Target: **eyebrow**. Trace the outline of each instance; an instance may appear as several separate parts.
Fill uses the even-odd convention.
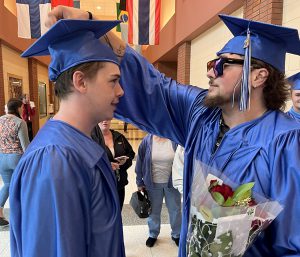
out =
[[[120,78],[121,77],[120,74],[111,74],[110,77],[113,78]]]

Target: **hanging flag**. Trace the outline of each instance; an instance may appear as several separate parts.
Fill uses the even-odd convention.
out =
[[[74,0],[74,8],[76,8],[80,9],[80,0]]]
[[[120,0],[120,3],[119,10],[127,11],[126,4],[126,0]]]
[[[127,0],[127,9],[129,18],[128,31],[128,42],[132,44],[139,45],[155,45],[159,44],[160,20],[161,0]]]
[[[53,8],[59,5],[74,7],[74,5],[73,0],[51,0],[51,4],[52,8]]]
[[[120,23],[121,33],[121,37],[123,41],[127,44],[128,42],[128,23],[122,23],[124,22]]]
[[[117,15],[117,20],[121,20],[123,22],[121,23],[127,24],[128,22],[128,12],[120,9],[120,3],[116,3]],[[117,25],[116,30],[119,32],[121,32],[121,25],[119,25],[121,24]]]
[[[17,13],[18,27],[18,37],[25,38],[38,38],[48,30],[45,25],[45,21],[47,17],[47,13],[51,11],[51,0],[16,0]]]

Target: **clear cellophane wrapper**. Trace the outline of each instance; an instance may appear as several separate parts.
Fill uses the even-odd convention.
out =
[[[242,256],[247,249],[253,242],[258,235],[276,218],[283,208],[277,201],[272,201],[252,191],[252,198],[255,200],[256,204],[252,206],[238,206],[224,207],[219,205],[213,198],[209,191],[210,181],[217,179],[220,183],[224,183],[228,185],[234,190],[239,186],[235,184],[219,172],[197,160],[194,163],[194,171],[191,195],[191,201],[189,223],[187,238],[187,256],[190,257],[238,257]]]

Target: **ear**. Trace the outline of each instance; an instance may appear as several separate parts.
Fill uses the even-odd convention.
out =
[[[265,68],[261,68],[257,69],[254,69],[251,74],[251,80],[253,89],[254,88],[264,87],[265,83],[268,78],[269,74],[268,70]]]
[[[86,80],[84,76],[84,73],[80,71],[75,71],[73,74],[73,83],[75,90],[81,93],[86,93],[87,89]]]

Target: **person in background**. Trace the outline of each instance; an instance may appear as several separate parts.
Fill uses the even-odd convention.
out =
[[[291,84],[291,98],[293,105],[289,111],[287,113],[290,117],[294,118],[296,121],[300,122],[300,72],[299,72],[288,78],[288,80]]]
[[[173,187],[177,189],[182,195],[183,193],[183,179],[184,161],[184,148],[181,146],[179,144],[176,150],[172,167],[172,177]]]
[[[11,178],[14,171],[22,155],[25,151],[29,143],[26,121],[22,120],[20,114],[22,106],[22,101],[17,99],[13,98],[8,101],[7,105],[7,114],[0,117],[0,174],[4,183],[4,184],[0,191],[0,227],[8,226],[9,222],[5,219],[3,211],[4,207],[9,195],[9,190]]]
[[[159,137],[151,134],[148,134],[142,141],[139,147],[135,170],[136,174],[136,183],[139,191],[147,190],[151,204],[151,213],[148,218],[149,236],[146,242],[147,247],[153,247],[157,240],[157,238],[160,232],[161,218],[161,213],[163,201],[164,197],[169,214],[171,229],[171,237],[178,247],[179,243],[181,224],[181,196],[177,189],[174,188],[172,184],[172,166],[177,145],[168,139]]]
[[[22,107],[22,118],[27,124],[29,138],[30,142],[31,142],[33,138],[32,121],[33,117],[35,114],[35,109],[34,102],[30,101],[29,94],[24,94],[22,97],[23,106]]]
[[[105,145],[105,150],[116,176],[117,184],[119,199],[121,210],[123,206],[125,197],[125,187],[128,183],[128,176],[127,169],[132,166],[132,161],[135,157],[135,153],[132,148],[126,137],[117,131],[110,129],[111,120],[105,120],[99,123],[99,125],[104,139]]]
[[[100,43],[99,38],[119,23],[115,21],[96,21],[62,20],[55,25],[22,54],[23,58],[39,55],[51,55],[51,62],[49,66],[49,79],[55,82],[55,92],[60,102],[59,110],[39,131],[21,159],[12,177],[10,193],[10,227],[11,257],[125,257],[121,215],[115,177],[104,149],[91,139],[91,131],[101,121],[111,119],[117,104],[124,93],[119,83],[120,74],[119,60],[108,46]]]

